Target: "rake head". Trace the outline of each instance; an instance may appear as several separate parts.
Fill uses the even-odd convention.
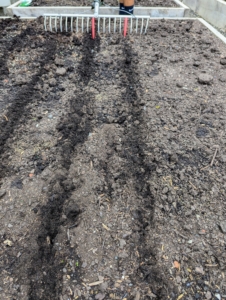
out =
[[[80,32],[82,33],[87,32],[87,33],[91,32],[94,39],[96,34],[107,33],[122,33],[125,37],[127,33],[146,34],[148,28],[150,16],[137,17],[133,16],[109,15],[100,15],[96,16],[92,15],[77,15],[73,14],[69,15],[62,14],[58,15],[48,14],[44,14],[44,27],[46,31],[65,32]]]

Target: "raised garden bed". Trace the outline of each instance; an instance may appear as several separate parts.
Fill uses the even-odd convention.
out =
[[[42,20],[31,21],[0,20],[0,106],[1,110],[0,127],[0,218],[1,222],[0,235],[0,299],[137,299],[208,299],[215,297],[223,299],[226,294],[224,272],[226,262],[225,249],[225,215],[226,137],[225,133],[226,119],[225,103],[226,91],[226,46],[198,21],[170,21],[152,20],[147,36],[130,36],[125,39],[118,35],[103,36],[92,41],[89,35],[52,34],[43,32]]]
[[[20,7],[20,0],[14,4],[8,7],[8,14],[12,16],[27,17],[37,17],[42,16],[49,13],[54,14],[89,14],[89,15],[93,12],[90,5],[88,6],[83,6],[78,1],[73,4],[78,6],[70,6],[69,4],[70,2],[65,3],[64,7],[62,2],[60,6],[55,6],[53,2],[49,2],[49,6],[45,1],[45,5],[41,3],[38,6]],[[173,3],[177,3],[177,7],[158,7],[135,5],[134,16],[148,15],[151,17],[163,17],[161,18],[174,17],[178,18],[188,16],[190,10],[184,4],[177,0]],[[99,12],[100,14],[109,15],[118,15],[118,6],[113,6],[107,5],[109,6],[101,6]],[[90,3],[89,2],[83,3],[87,5]]]
[[[210,1],[202,0],[182,0],[182,2],[193,10],[203,18],[209,22],[216,27],[223,29],[226,33],[226,2],[223,0],[208,0]]]
[[[87,0],[62,0],[64,1],[56,0],[36,0],[38,1],[33,1],[32,4],[34,6],[91,6],[92,2],[93,1]],[[146,1],[142,0],[137,0],[135,4],[137,6],[159,7],[177,7],[178,5],[177,3],[172,0],[150,0]],[[119,1],[115,0],[109,0],[104,2],[107,5],[113,6],[117,6]]]
[[[91,6],[92,2],[93,1],[87,0],[67,0],[63,1],[55,0],[35,0],[31,2],[33,6]],[[164,7],[174,7],[178,6],[178,4],[172,0],[145,0],[147,1],[141,0],[137,1],[136,2],[136,6],[140,6],[159,7],[157,6]],[[115,0],[110,0],[108,1],[104,1],[105,5],[117,6],[119,1]]]

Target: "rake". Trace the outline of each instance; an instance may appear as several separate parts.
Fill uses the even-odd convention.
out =
[[[95,39],[97,33],[123,33],[124,38],[128,33],[146,34],[148,28],[150,16],[121,15],[107,14],[101,14],[99,11],[99,7],[100,5],[99,0],[94,0],[94,6],[93,4],[94,11],[93,13],[83,14],[79,13],[75,14],[44,14],[44,27],[46,31],[48,30],[58,32],[82,32],[80,33],[88,32],[86,33],[92,32],[92,38]]]

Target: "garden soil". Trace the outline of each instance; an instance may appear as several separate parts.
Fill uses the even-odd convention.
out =
[[[91,39],[89,34],[81,35],[43,32],[42,19],[30,21],[0,20],[0,221],[0,298],[5,300],[132,299],[226,299],[225,267],[226,263],[226,130],[226,46],[197,21],[151,21],[147,35],[123,37],[118,34]]]
[[[91,0],[64,0],[62,1],[58,0],[33,0],[32,2],[32,6],[91,6],[93,1]],[[136,0],[135,3],[136,6],[161,7],[177,7],[178,5],[172,0],[145,0],[147,1],[141,0]],[[106,0],[108,1],[104,1],[104,5],[107,6],[118,6],[118,1],[116,0]]]

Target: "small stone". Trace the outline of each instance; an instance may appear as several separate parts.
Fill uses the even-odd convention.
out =
[[[186,284],[186,288],[187,286],[189,288],[192,284],[189,282],[187,282]]]
[[[181,277],[180,276],[176,276],[176,280],[178,284],[179,283],[181,282]]]
[[[176,85],[178,88],[182,88],[183,87],[183,83],[181,82],[177,82]]]
[[[58,58],[55,59],[55,64],[58,66],[64,66],[64,61],[62,59]]]
[[[196,61],[192,64],[197,67],[200,66],[201,62],[200,61]]]
[[[212,83],[213,79],[214,78],[210,75],[203,73],[201,74],[200,74],[198,78],[198,82],[202,84],[206,84],[210,85]]]
[[[203,267],[196,267],[195,270],[196,273],[204,274],[204,272]]]
[[[49,86],[52,87],[56,86],[57,82],[55,78],[51,78],[49,81]]]
[[[87,267],[87,263],[85,262],[83,262],[82,267],[82,268],[86,268]]]
[[[50,113],[48,116],[49,119],[52,119],[53,117],[52,113],[51,115]]]
[[[139,125],[141,123],[137,120],[135,121],[134,122],[135,125]]]
[[[56,73],[58,75],[62,76],[66,74],[66,69],[64,68],[57,68]]]
[[[168,192],[168,187],[164,187],[162,191],[163,194],[167,194]]]
[[[26,78],[21,76],[17,76],[15,81],[15,85],[25,85],[27,83],[27,79]]]
[[[101,293],[98,293],[95,297],[95,299],[102,300],[105,298],[105,294]]]
[[[102,282],[104,283],[101,283],[99,287],[101,289],[99,290],[103,292],[106,291],[108,287],[108,283],[106,282]]]
[[[222,58],[220,61],[220,62],[222,65],[226,65],[226,58]]]
[[[6,194],[6,190],[0,190],[0,198],[4,196]]]
[[[66,273],[67,271],[67,269],[65,268],[63,268],[63,272]]]
[[[226,76],[225,75],[221,75],[219,78],[220,81],[222,82],[226,82]]]
[[[12,228],[14,226],[12,224],[8,224],[8,228]]]
[[[217,293],[214,295],[218,300],[221,300],[221,295]]]
[[[123,249],[126,244],[126,241],[124,239],[120,239],[120,249]]]
[[[123,252],[120,252],[118,256],[120,258],[127,258],[129,256],[128,253],[127,254],[124,250]]]
[[[222,221],[219,225],[222,231],[222,232],[226,234],[226,221]]]
[[[209,291],[207,291],[205,295],[206,299],[209,300],[212,298],[211,292]]]

